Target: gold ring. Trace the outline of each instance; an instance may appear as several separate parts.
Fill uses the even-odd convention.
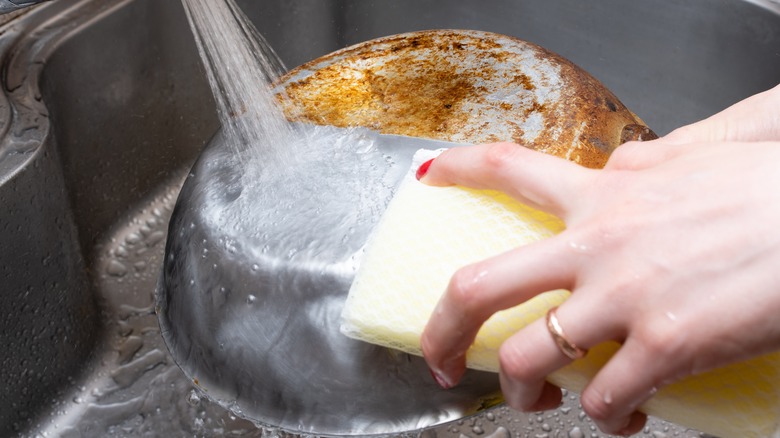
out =
[[[564,355],[573,360],[582,358],[587,354],[587,350],[580,348],[574,343],[569,340],[561,327],[556,315],[557,306],[548,310],[546,317],[547,328],[555,342]]]

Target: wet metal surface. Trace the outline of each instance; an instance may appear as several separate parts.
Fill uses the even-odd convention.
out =
[[[207,400],[176,365],[164,347],[151,296],[162,265],[167,219],[179,187],[200,150],[217,129],[214,107],[184,15],[177,1],[139,0],[56,0],[0,18],[0,60],[4,72],[0,94],[0,347],[0,436],[287,436],[277,430],[259,428]],[[622,101],[662,135],[678,125],[705,117],[742,98],[772,86],[780,80],[780,7],[776,1],[696,0],[627,3],[621,0],[486,0],[372,0],[272,1],[238,0],[289,66],[299,65],[346,46],[379,37],[422,29],[482,29],[522,38],[562,54],[606,84]],[[599,433],[579,409],[576,396],[569,394],[562,409],[527,416],[499,407],[475,417],[421,432],[422,437],[590,436]],[[696,437],[700,434],[653,420],[640,437]]]
[[[423,360],[346,338],[338,331],[341,310],[362,246],[385,200],[392,194],[383,174],[355,185],[347,181],[322,179],[314,188],[286,192],[290,178],[280,172],[277,182],[255,184],[239,177],[251,173],[256,163],[242,161],[217,135],[200,158],[183,188],[172,220],[157,307],[164,338],[177,362],[203,393],[238,414],[259,423],[298,432],[331,435],[360,435],[413,430],[461,417],[493,399],[498,388],[497,375],[473,372],[456,391],[443,391],[434,383]],[[387,142],[355,137],[346,141],[378,144],[383,156],[408,167],[408,149],[392,150]],[[266,168],[263,173],[272,175],[276,172]],[[327,166],[341,165],[334,159]]]

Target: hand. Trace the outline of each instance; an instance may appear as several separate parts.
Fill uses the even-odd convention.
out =
[[[483,322],[496,311],[519,304],[544,291],[562,288],[572,290],[572,296],[556,311],[561,325],[574,344],[587,349],[607,340],[617,340],[623,345],[580,395],[583,408],[604,432],[628,435],[641,430],[647,418],[635,410],[662,386],[691,375],[780,348],[780,171],[780,86],[741,102],[720,113],[648,143],[627,143],[616,150],[603,170],[594,170],[507,143],[449,149],[431,164],[421,181],[433,185],[456,185],[501,190],[523,202],[556,215],[565,221],[567,229],[559,235],[462,268],[454,274],[421,339],[426,360],[444,387],[456,384],[465,370],[465,353]],[[561,391],[544,380],[547,375],[570,362],[553,341],[543,321],[536,321],[504,342],[500,351],[502,389],[508,405],[520,410],[533,411],[556,407],[561,402]]]

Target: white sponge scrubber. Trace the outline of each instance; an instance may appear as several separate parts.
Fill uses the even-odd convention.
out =
[[[342,314],[341,332],[350,337],[417,355],[421,354],[420,337],[429,318],[454,272],[460,267],[554,235],[565,228],[564,223],[556,217],[521,204],[503,193],[459,187],[431,187],[417,181],[413,173],[420,165],[440,152],[423,150],[415,154],[412,166],[369,240]],[[645,413],[722,437],[780,437],[780,352],[693,376],[663,388],[641,408]],[[498,371],[498,350],[503,341],[530,323],[544,316],[551,307],[561,304],[570,295],[567,290],[548,291],[517,306],[494,314],[482,327],[467,354],[467,367],[488,371]],[[552,383],[579,393],[619,347],[617,343],[607,342],[590,350],[587,356],[556,372],[548,378]]]
[[[473,190],[461,187],[434,187],[419,183],[411,170],[406,176],[369,241],[342,314],[342,332],[348,336],[421,356],[420,337],[426,323],[455,270],[463,266],[553,235],[564,228],[563,222],[557,218],[519,203],[501,192]],[[496,313],[483,327],[467,356],[469,367],[487,371],[498,371],[497,354],[503,340],[565,299],[569,292],[560,290],[543,294],[520,307]],[[438,151],[421,150],[414,155],[412,170],[436,155]]]

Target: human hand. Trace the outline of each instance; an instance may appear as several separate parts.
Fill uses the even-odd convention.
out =
[[[586,387],[581,396],[582,406],[604,432],[628,435],[642,429],[646,417],[635,410],[662,386],[683,378],[780,348],[780,268],[780,86],[741,102],[715,116],[677,130],[660,139],[643,143],[627,143],[616,150],[603,170],[591,170],[511,144],[485,145],[447,150],[431,164],[421,181],[434,185],[456,185],[501,190],[523,202],[556,215],[565,221],[568,229],[556,236],[463,268],[454,274],[420,341],[427,361],[443,386],[455,385],[465,370],[465,353],[483,322],[496,311],[519,304],[544,291],[562,288],[572,290],[572,295],[556,312],[561,325],[575,344],[587,349],[607,340],[618,340],[623,346]],[[547,375],[570,362],[554,342],[544,321],[536,321],[506,341],[500,349],[501,385],[508,405],[523,411],[556,408],[562,397],[559,389],[544,381]]]

